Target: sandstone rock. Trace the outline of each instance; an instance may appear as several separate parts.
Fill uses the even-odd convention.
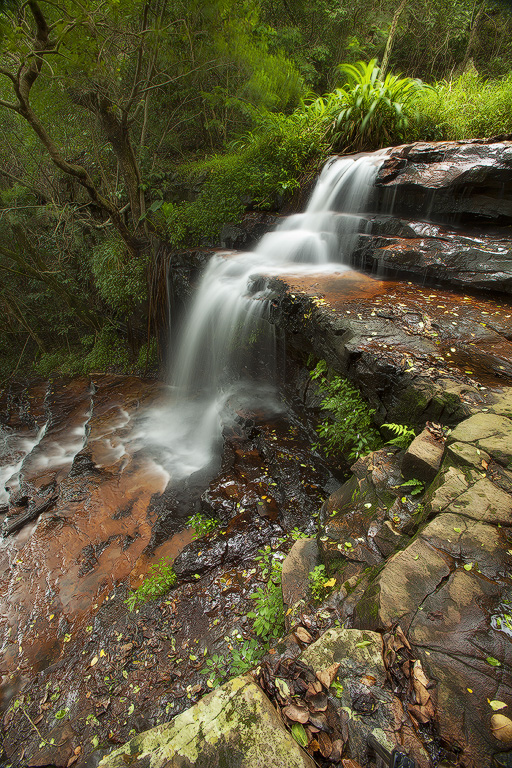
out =
[[[403,549],[409,541],[408,537],[402,535],[394,529],[392,523],[388,520],[386,520],[375,534],[374,539],[375,543],[384,557],[388,557],[399,549]]]
[[[448,456],[460,467],[469,466],[479,470],[481,470],[483,460],[487,463],[490,461],[490,456],[485,452],[468,443],[456,442],[448,446],[447,451]]]
[[[413,441],[405,453],[402,465],[402,472],[405,478],[416,478],[424,482],[429,483],[433,480],[440,467],[444,452],[444,442],[435,439],[428,429],[424,429]]]
[[[404,550],[397,553],[387,560],[384,567],[367,589],[356,607],[354,614],[354,622],[357,627],[379,631],[387,630],[393,625],[399,623],[404,631],[408,629],[410,622],[427,595],[434,591],[439,583],[450,574],[450,558],[439,552],[424,539],[418,537]]]
[[[347,724],[348,734],[348,754],[362,763],[368,752],[368,735],[373,734],[382,745],[391,752],[395,748],[405,749],[416,761],[419,767],[426,768],[429,764],[428,755],[415,735],[400,701],[386,686],[387,674],[383,659],[383,647],[381,635],[373,632],[341,628],[329,630],[301,654],[301,660],[316,672],[339,664],[336,677],[343,687],[338,693],[340,706],[351,714]]]
[[[303,599],[307,599],[310,594],[309,583],[309,574],[319,562],[318,544],[315,538],[297,540],[284,560],[282,568],[282,579],[281,583],[285,610],[285,622],[287,631],[291,630],[290,616],[287,612],[287,608],[291,608]]]
[[[488,478],[483,478],[469,488],[451,503],[451,509],[460,514],[478,520],[486,521],[496,525],[500,524],[508,526],[512,524],[512,496],[495,485]]]
[[[137,736],[102,760],[98,766],[102,768],[125,768],[127,762],[135,768],[146,766],[153,768],[255,768],[267,768],[272,765],[284,768],[314,768],[314,762],[300,747],[283,725],[272,704],[248,675],[233,679],[166,724],[158,726]]]
[[[491,413],[486,413],[480,412],[465,420],[454,429],[450,435],[449,442],[461,441],[468,443],[476,443],[488,438],[496,436],[500,436],[509,437],[512,443],[512,422],[506,417]]]

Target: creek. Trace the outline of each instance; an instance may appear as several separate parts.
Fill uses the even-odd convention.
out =
[[[387,158],[385,153],[329,161],[304,213],[288,217],[251,252],[214,254],[201,279],[171,367],[170,384],[117,375],[14,385],[2,394],[2,497],[5,535],[0,546],[3,705],[6,759],[10,765],[92,766],[115,745],[185,709],[209,690],[205,661],[217,655],[220,675],[228,675],[230,651],[239,638],[251,638],[251,593],[264,582],[257,551],[268,545],[284,556],[293,542],[293,528],[313,535],[321,502],[339,485],[331,465],[311,447],[315,436],[309,417],[319,409],[303,361],[307,353],[326,358],[341,372],[351,359],[354,380],[367,379],[364,392],[375,400],[381,422],[390,402],[415,376],[431,383],[448,380],[471,396],[508,374],[510,301],[478,295],[461,296],[443,288],[354,272],[350,265],[369,261],[363,245],[372,233],[396,195],[377,195],[374,183]],[[136,587],[161,556],[174,560],[179,584],[166,596],[129,613],[124,602],[129,587]],[[220,520],[220,532],[194,542],[186,520],[197,511]],[[335,610],[308,627],[314,636],[337,619]],[[488,328],[482,328],[482,312],[489,316]]]

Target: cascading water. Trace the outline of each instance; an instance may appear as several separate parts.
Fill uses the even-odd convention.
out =
[[[286,218],[276,230],[264,236],[253,252],[218,254],[211,259],[204,274],[182,334],[173,364],[172,383],[172,401],[169,406],[146,415],[143,427],[146,438],[159,447],[162,462],[173,480],[182,479],[207,465],[215,455],[215,446],[221,435],[222,424],[228,419],[226,404],[230,401],[231,411],[244,406],[256,407],[264,405],[266,410],[278,408],[278,400],[273,388],[274,350],[274,328],[268,321],[270,291],[265,281],[255,277],[346,270],[362,227],[361,222],[371,195],[375,176],[385,156],[381,151],[370,155],[333,159],[324,167],[305,212]]]

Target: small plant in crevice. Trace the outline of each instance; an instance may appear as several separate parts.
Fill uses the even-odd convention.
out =
[[[250,597],[255,601],[255,609],[247,614],[249,618],[253,618],[253,632],[267,644],[281,635],[284,629],[284,610],[281,586],[282,564],[273,554],[268,545],[264,550],[260,550],[260,556],[256,558],[262,566],[262,578],[268,578],[266,585],[257,589]]]
[[[328,579],[325,567],[324,565],[317,565],[313,570],[309,572],[309,586],[313,597],[316,602],[319,602],[327,597],[336,583],[336,579],[334,578]]]
[[[402,424],[392,423],[386,423],[381,426],[387,429],[395,436],[385,443],[389,445],[395,445],[401,448],[407,448],[417,435],[414,430]]]
[[[412,496],[414,496],[422,494],[424,490],[424,483],[416,478],[414,478],[409,480],[405,481],[400,484],[400,488],[409,488],[411,489],[405,492],[408,493]]]
[[[357,458],[381,447],[382,441],[378,430],[374,427],[372,419],[375,411],[369,407],[362,397],[358,389],[341,377],[329,371],[326,361],[321,359],[311,373],[311,378],[317,382],[324,397],[320,405],[321,409],[329,413],[330,417],[319,424],[317,428],[324,450],[327,456],[337,453],[344,453],[350,462]]]
[[[209,517],[199,512],[187,519],[187,525],[194,528],[194,533],[193,538],[197,539],[212,533],[221,527],[221,521]]]
[[[166,594],[177,581],[177,577],[171,563],[165,557],[150,567],[148,574],[142,582],[136,589],[131,591],[127,598],[124,601],[130,611],[133,611],[138,605]]]

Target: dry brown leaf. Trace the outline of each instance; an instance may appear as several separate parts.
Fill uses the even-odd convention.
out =
[[[487,469],[489,465],[488,466],[488,462],[486,462],[486,461],[482,459],[481,463],[483,468],[486,469]]]
[[[408,705],[408,711],[413,717],[416,721],[422,724],[427,724],[431,719],[423,712],[421,707],[416,706],[412,705]]]
[[[78,755],[74,755],[68,760],[67,764],[67,768],[69,768],[77,761],[79,756]]]
[[[421,661],[415,659],[413,667],[413,675],[414,679],[421,683],[425,688],[429,685],[429,681],[424,672],[422,668]]]
[[[368,687],[372,687],[376,684],[377,680],[374,676],[370,675],[364,675],[360,680],[360,682]]]
[[[307,750],[310,754],[312,754],[320,749],[318,741],[316,739],[313,739],[308,743]]]
[[[326,758],[330,757],[333,748],[331,740],[329,736],[324,732],[319,733],[317,738],[322,756]]]
[[[343,768],[361,768],[361,765],[352,759],[348,759],[344,758],[346,759],[342,759],[342,764]]]
[[[398,626],[396,630],[397,635],[405,646],[410,650],[411,650],[411,646],[404,633],[400,626]]]
[[[306,700],[307,704],[311,711],[326,711],[328,703],[328,699],[326,694],[323,690],[322,692],[314,694],[310,696],[306,694]]]
[[[321,670],[315,672],[317,678],[322,684],[326,689],[329,689],[337,673],[341,663],[334,663],[329,667],[325,669]]]
[[[304,724],[304,723],[308,722],[310,714],[308,709],[304,707],[300,707],[294,704],[291,704],[284,708],[283,708],[282,712],[290,721],[297,722]]]
[[[512,746],[512,720],[504,715],[497,713],[491,716],[491,729],[494,736],[504,744],[507,746]]]
[[[300,641],[306,644],[310,644],[313,640],[313,638],[307,630],[301,626],[298,626],[294,631],[295,635]]]

